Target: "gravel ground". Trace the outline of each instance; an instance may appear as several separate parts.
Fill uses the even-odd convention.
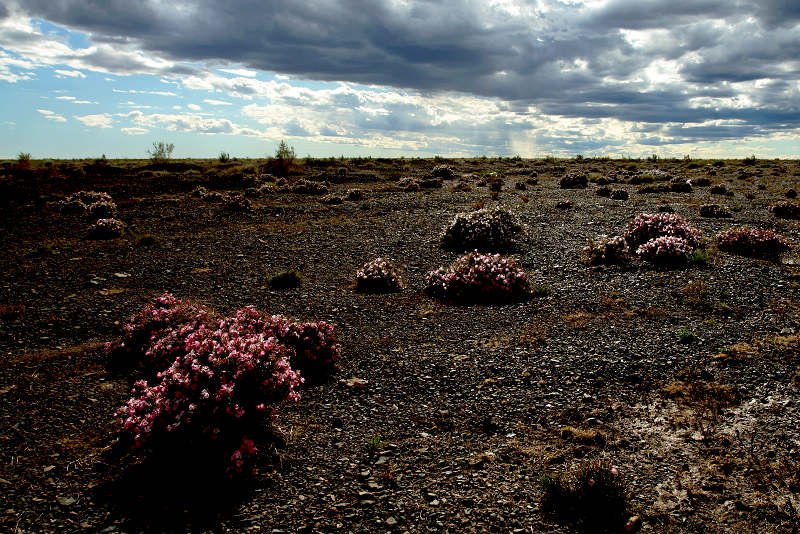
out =
[[[624,477],[634,527],[646,532],[797,532],[800,525],[800,439],[798,404],[800,341],[800,222],[775,218],[766,209],[800,184],[800,164],[788,160],[690,165],[681,161],[584,161],[458,160],[448,162],[457,172],[438,189],[404,193],[395,184],[400,176],[423,177],[438,161],[361,159],[301,168],[308,177],[331,180],[334,195],[361,188],[365,198],[327,206],[318,196],[273,192],[268,182],[249,213],[233,213],[188,194],[195,185],[241,191],[253,183],[219,180],[225,170],[207,161],[156,169],[141,162],[112,162],[112,169],[88,167],[84,176],[42,182],[34,194],[9,188],[2,215],[0,350],[6,360],[0,370],[0,526],[11,532],[83,531],[454,532],[566,532],[586,530],[540,512],[542,474],[564,472],[598,458],[612,459]],[[300,402],[280,406],[277,424],[286,443],[251,483],[235,487],[189,487],[174,473],[142,481],[141,464],[117,461],[112,454],[114,411],[130,394],[130,379],[106,372],[101,345],[118,338],[121,325],[155,296],[168,291],[227,313],[250,303],[267,312],[333,323],[344,352],[339,371],[331,381],[304,389]],[[479,204],[511,207],[527,228],[512,254],[541,290],[531,300],[503,305],[443,305],[423,294],[425,273],[453,261],[460,253],[439,247],[439,235],[450,218]],[[796,247],[776,262],[729,255],[709,245],[709,265],[661,269],[636,261],[617,266],[591,267],[580,252],[589,237],[622,233],[628,220],[668,204],[711,239],[716,232],[738,224],[774,228]],[[631,195],[624,202],[595,195],[597,183],[573,191],[558,188],[563,173],[580,168],[593,180],[632,168],[664,170],[683,179],[704,176],[726,185],[732,196],[714,195],[707,186],[684,193],[639,193],[639,184],[611,183]],[[85,219],[59,214],[57,200],[79,189],[105,190],[113,196],[128,230],[121,239],[88,241]],[[403,264],[409,287],[396,294],[366,295],[353,292],[354,271],[379,255]],[[269,276],[289,267],[303,274],[298,289],[270,290]],[[728,206],[733,219],[700,218],[699,206],[712,203]],[[480,179],[491,171],[505,176],[503,190],[493,198]],[[680,339],[680,328],[695,334],[692,342]],[[471,191],[453,190],[459,179],[469,184]]]

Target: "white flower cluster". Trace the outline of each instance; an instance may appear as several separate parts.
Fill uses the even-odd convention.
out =
[[[522,232],[523,228],[517,218],[508,209],[501,207],[486,208],[471,212],[458,214],[448,226],[441,238],[442,245],[449,248],[465,249],[474,248],[488,250],[510,248],[514,243],[515,237]]]
[[[385,258],[379,257],[367,263],[360,269],[356,273],[356,290],[363,292],[392,292],[401,290],[404,286],[401,270],[392,262]]]

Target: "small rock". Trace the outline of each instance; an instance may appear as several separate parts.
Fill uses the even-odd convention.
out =
[[[629,533],[633,533],[638,531],[641,527],[641,518],[638,516],[631,516],[626,523],[624,528],[625,532]]]
[[[76,499],[72,497],[64,496],[57,496],[57,500],[60,505],[65,506],[70,506],[76,502]]]
[[[390,527],[398,525],[397,524],[397,520],[392,516],[388,517],[385,522],[387,526],[391,526]]]

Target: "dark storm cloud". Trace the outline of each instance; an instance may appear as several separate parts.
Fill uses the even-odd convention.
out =
[[[0,19],[5,19],[9,14],[8,8],[6,7],[4,3],[0,2]]]
[[[732,87],[732,83],[780,80],[796,83],[800,76],[800,3],[786,0],[613,0],[598,8],[558,2],[518,3],[521,12],[507,11],[484,2],[433,0],[404,3],[385,0],[339,0],[254,3],[248,0],[194,0],[175,7],[124,0],[26,0],[17,6],[31,15],[89,33],[96,42],[133,44],[156,55],[179,61],[233,64],[320,80],[338,80],[415,89],[419,91],[457,91],[507,100],[551,114],[587,118],[615,117],[627,121],[659,123],[698,123],[720,119],[748,120],[751,134],[767,133],[797,119],[795,91],[790,84],[767,92]],[[660,61],[677,61],[680,80],[643,79],[642,74]],[[720,98],[724,92],[728,97],[748,97],[752,103],[746,113],[734,105],[693,105],[690,98]],[[713,137],[735,130],[703,127],[686,132]],[[240,95],[252,90],[243,85]],[[97,64],[114,60],[102,57]],[[639,34],[628,38],[627,30]]]

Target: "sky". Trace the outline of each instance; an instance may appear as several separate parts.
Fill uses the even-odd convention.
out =
[[[172,0],[0,0],[0,157],[11,158],[24,151],[34,158],[145,157],[154,140],[175,144],[174,157],[215,157],[224,151],[234,157],[271,156],[282,139],[295,148],[297,156],[464,157],[480,156],[567,157],[576,156],[730,158],[756,155],[761,158],[800,158],[800,2],[793,0],[314,0]]]

